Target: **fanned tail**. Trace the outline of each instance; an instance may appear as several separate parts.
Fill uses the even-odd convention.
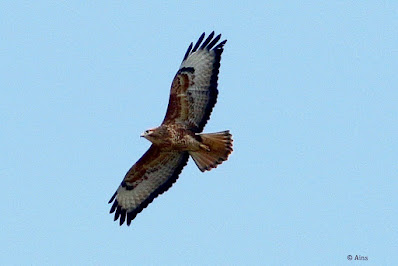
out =
[[[233,150],[232,147],[232,136],[228,130],[222,132],[203,134],[197,134],[199,137],[202,144],[200,149],[197,151],[191,151],[190,154],[198,167],[202,172],[215,168],[224,161],[226,161]]]

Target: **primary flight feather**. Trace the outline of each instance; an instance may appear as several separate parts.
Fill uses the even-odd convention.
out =
[[[165,118],[161,125],[157,128],[146,130],[141,136],[152,142],[151,148],[130,168],[119,187],[108,203],[113,203],[110,212],[115,212],[114,220],[120,219],[120,226],[126,221],[129,226],[131,221],[160,194],[168,190],[177,179],[183,168],[191,156],[198,167],[202,172],[216,167],[228,158],[232,150],[232,136],[228,130],[216,133],[201,133],[209,118],[217,99],[218,92],[217,85],[221,56],[226,40],[219,42],[221,34],[215,37],[213,31],[205,40],[205,32],[200,37],[195,46],[191,43],[183,59],[182,63],[173,80],[171,87],[169,102]]]

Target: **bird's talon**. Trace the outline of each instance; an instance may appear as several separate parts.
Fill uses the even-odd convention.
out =
[[[211,151],[209,147],[209,146],[202,144],[200,144],[200,148],[201,148],[207,151],[208,152],[210,152]]]

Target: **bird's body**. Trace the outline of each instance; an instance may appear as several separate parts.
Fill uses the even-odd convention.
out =
[[[156,128],[149,130],[149,132],[141,135],[153,143],[161,151],[192,151],[197,150],[196,146],[199,146],[199,142],[195,139],[195,133],[188,129],[186,125],[180,124],[175,124],[171,125],[162,125]]]
[[[210,116],[218,96],[217,84],[221,55],[226,40],[217,44],[221,35],[214,37],[213,31],[204,42],[204,34],[202,34],[195,46],[191,43],[185,55],[182,63],[174,79],[171,87],[169,103],[165,118],[160,126],[152,129],[146,130],[141,136],[149,140],[152,144],[148,151],[135,163],[127,173],[118,189],[109,202],[113,202],[111,213],[115,212],[115,221],[120,217],[120,226],[127,218],[127,225],[156,197],[170,188],[191,156],[201,171],[211,170],[227,159],[232,150],[232,137],[229,131],[205,134],[201,133]]]

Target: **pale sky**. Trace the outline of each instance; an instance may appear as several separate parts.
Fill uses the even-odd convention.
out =
[[[115,1],[1,1],[0,6],[0,85],[0,176],[2,181],[0,232],[0,265],[108,265],[112,264],[157,265],[333,265],[358,263],[347,259],[348,254],[366,256],[368,265],[395,264],[398,260],[398,180],[398,74],[398,1],[259,1],[239,2],[221,1],[136,3]],[[210,172],[201,173],[191,159],[171,189],[156,199],[127,227],[114,222],[107,203],[127,171],[151,145],[139,136],[145,129],[157,126],[162,122],[167,107],[170,85],[190,42],[195,42],[202,32],[214,31],[228,41],[221,60],[218,102],[204,131],[211,132],[229,129],[234,137],[234,151],[229,160]]]

